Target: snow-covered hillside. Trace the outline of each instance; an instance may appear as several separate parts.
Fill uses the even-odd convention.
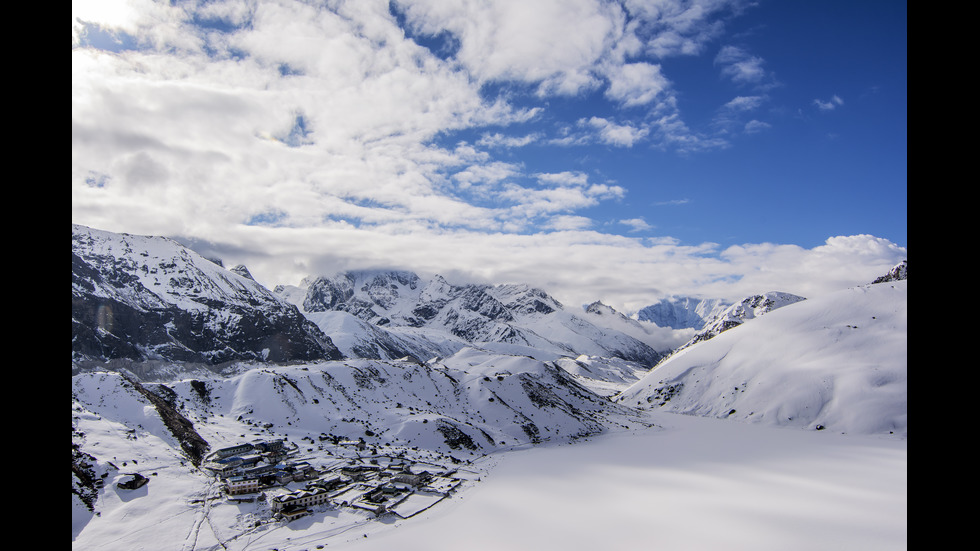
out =
[[[351,360],[283,366],[242,366],[239,375],[141,384],[119,373],[84,372],[73,375],[73,539],[79,547],[134,548],[144,541],[143,532],[156,529],[155,506],[174,515],[163,520],[177,533],[193,532],[193,540],[160,548],[209,548],[253,532],[276,529],[267,506],[248,506],[249,527],[235,520],[233,504],[208,502],[221,494],[217,481],[194,469],[206,452],[256,440],[285,440],[294,460],[308,462],[319,470],[355,458],[403,457],[416,461],[469,464],[495,453],[553,441],[565,442],[609,431],[650,426],[637,411],[608,401],[577,382],[577,378],[553,364],[522,356],[505,356],[469,348],[428,366],[409,361]],[[126,490],[115,486],[137,472],[149,478],[148,489]],[[374,521],[348,512],[335,519],[338,531]],[[199,523],[207,516],[208,531],[199,534]],[[337,442],[359,442],[355,450]],[[118,534],[120,522],[128,527]],[[191,455],[187,440],[195,444]]]
[[[854,433],[888,433],[907,434],[907,280],[862,286],[788,305],[675,354],[618,397],[621,403],[696,415],[727,418],[776,425]]]

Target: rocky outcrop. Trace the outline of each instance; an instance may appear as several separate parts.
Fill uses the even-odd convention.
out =
[[[250,360],[280,362],[297,360],[340,359],[341,355],[327,336],[292,305],[280,299],[253,280],[243,266],[231,272],[168,239],[117,234],[72,225],[72,358],[91,358],[103,360],[122,358],[135,360],[156,359],[214,364],[235,360]]]
[[[904,260],[894,267],[886,274],[874,280],[871,284],[878,284],[892,281],[907,280],[907,260]]]

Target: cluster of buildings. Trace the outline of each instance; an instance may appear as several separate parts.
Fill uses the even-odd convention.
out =
[[[254,493],[264,488],[284,485],[294,481],[302,481],[314,478],[318,475],[317,470],[306,461],[288,461],[288,451],[282,439],[268,442],[246,443],[217,450],[208,457],[204,468],[223,480],[226,492],[230,495]]]
[[[304,489],[277,495],[270,500],[273,513],[277,518],[290,519],[305,515],[311,506],[324,505],[335,507],[347,507],[371,512],[377,516],[390,513],[406,518],[430,507],[449,496],[463,481],[455,477],[456,472],[431,463],[423,466],[403,458],[383,456],[374,456],[366,462],[360,459],[351,461],[327,470],[314,480],[307,482]]]
[[[292,482],[306,482],[304,488],[275,495],[268,499],[274,518],[289,520],[308,514],[310,508],[318,506],[347,507],[368,511],[379,516],[390,512],[406,519],[449,496],[463,481],[455,477],[456,471],[433,463],[419,464],[404,458],[380,455],[367,458],[352,459],[321,471],[304,461],[292,461],[282,440],[235,445],[218,450],[209,456],[204,468],[223,480],[224,490],[230,497],[256,494],[275,487],[283,487]]]

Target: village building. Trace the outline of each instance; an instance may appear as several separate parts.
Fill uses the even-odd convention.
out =
[[[213,453],[214,457],[221,459],[246,453],[253,450],[253,445],[248,443],[238,445],[224,448],[217,450]]]
[[[316,487],[323,488],[327,490],[332,490],[341,486],[345,483],[343,477],[337,474],[334,474],[329,476],[317,479],[307,483],[306,487],[309,489]]]
[[[392,482],[398,482],[407,484],[413,486],[421,486],[431,478],[427,473],[415,474],[402,472],[404,473],[396,473],[391,479]]]
[[[271,500],[271,506],[273,513],[288,518],[297,516],[297,514],[304,513],[308,507],[330,503],[329,491],[322,488],[312,488],[314,489],[300,490],[276,496]]]
[[[242,476],[235,476],[227,479],[226,478],[225,485],[226,492],[230,495],[235,495],[249,493],[254,493],[259,491],[260,485],[258,478],[250,478]]]
[[[239,457],[229,457],[218,460],[209,462],[205,464],[205,468],[210,471],[216,476],[221,477],[226,477],[234,473],[242,468],[243,460]]]
[[[298,463],[287,465],[288,470],[292,471],[292,479],[295,481],[302,481],[316,478],[319,474],[318,471],[308,462],[304,461]]]
[[[265,441],[252,444],[255,449],[261,453],[283,451],[285,447],[284,441],[281,439],[271,441]]]
[[[340,468],[342,474],[354,480],[364,480],[375,477],[381,471],[381,467],[376,465],[361,465],[347,465]]]

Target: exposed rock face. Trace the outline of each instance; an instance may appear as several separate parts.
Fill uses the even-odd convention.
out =
[[[903,261],[891,269],[887,274],[876,279],[871,284],[875,284],[893,281],[906,280],[907,278],[907,260],[903,260]]]
[[[100,359],[126,358],[135,360],[158,359],[215,364],[233,360],[287,361],[296,360],[339,359],[341,355],[328,337],[291,305],[280,299],[250,278],[242,275],[244,268],[231,272],[168,239],[116,234],[73,225],[72,234],[72,356]]]
[[[196,432],[192,423],[163,398],[151,392],[134,380],[126,378],[126,381],[133,385],[134,389],[146,399],[153,404],[164,423],[180,444],[182,450],[190,459],[195,466],[199,466],[207,453],[210,446],[208,442]]]

